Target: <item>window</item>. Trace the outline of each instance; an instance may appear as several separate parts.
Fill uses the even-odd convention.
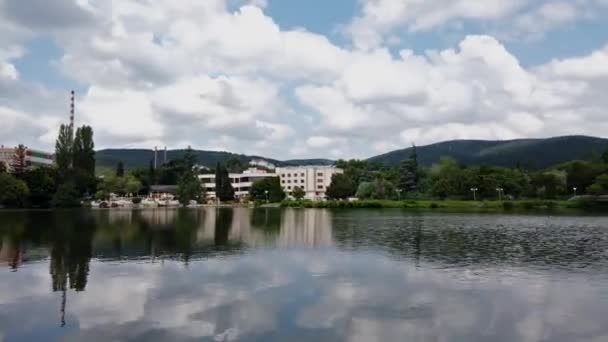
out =
[[[286,181],[289,183],[291,183],[291,180]]]
[[[301,177],[305,177],[305,173],[301,173]]]
[[[285,180],[283,178],[281,181],[282,184],[285,184]]]
[[[291,174],[287,174],[287,177],[291,177]]]
[[[324,174],[320,172],[318,173],[317,174],[318,177],[322,177],[323,175]]]
[[[290,190],[293,188],[290,186],[287,187],[289,191]]]
[[[323,185],[318,185],[317,188],[322,190],[323,189]]]
[[[317,179],[317,183],[323,183],[323,179]]]
[[[303,180],[302,178],[301,183],[304,184],[305,182],[304,178]]]

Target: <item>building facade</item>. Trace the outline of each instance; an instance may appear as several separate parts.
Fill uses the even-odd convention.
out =
[[[49,167],[54,165],[54,154],[38,150],[30,149],[26,147],[25,159],[26,167],[31,168],[45,166]],[[16,147],[5,147],[3,144],[0,148],[0,163],[4,163],[9,170],[14,159],[16,151]]]
[[[298,187],[305,191],[305,199],[316,200],[323,200],[327,198],[326,192],[328,187],[331,185],[332,177],[336,174],[342,174],[344,170],[331,166],[302,166],[298,167],[281,167],[276,169],[276,174],[279,176],[281,184],[284,190],[288,195],[292,194],[296,187]]]
[[[245,198],[248,196],[252,186],[256,181],[271,177],[277,177],[277,175],[266,171],[252,168],[247,170],[242,173],[230,173],[229,176],[231,180],[232,187],[234,188],[236,198],[239,199]],[[215,179],[215,174],[204,174],[198,176],[205,189],[207,198],[212,199],[216,198],[215,186],[216,188]]]

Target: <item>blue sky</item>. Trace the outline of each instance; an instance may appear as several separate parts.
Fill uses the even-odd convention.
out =
[[[77,90],[77,119],[95,128],[98,147],[193,146],[199,148],[259,154],[277,158],[325,157],[330,158],[366,157],[415,143],[424,144],[453,139],[506,139],[574,134],[603,135],[608,128],[605,118],[606,99],[599,89],[608,85],[608,0],[563,1],[559,0],[489,0],[482,3],[469,0],[318,0],[296,1],[268,0],[86,1],[67,0],[23,2],[0,0],[0,118],[6,123],[0,131],[4,144],[22,143],[51,150],[58,125],[66,119],[68,91]],[[15,133],[20,126],[26,134]]]

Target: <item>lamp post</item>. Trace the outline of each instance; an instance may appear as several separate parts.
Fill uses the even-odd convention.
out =
[[[476,194],[478,190],[478,188],[472,188],[470,189],[473,194],[474,201],[476,201]]]
[[[575,198],[577,196],[577,192],[578,188],[577,187],[573,187],[574,194]]]
[[[505,189],[498,187],[500,188],[496,188],[496,189],[498,193],[499,201],[502,201],[502,197],[504,190]]]
[[[265,190],[265,194],[267,203],[269,203],[269,191],[267,190]]]
[[[397,191],[398,195],[398,200],[401,201],[401,194],[402,190],[400,189],[395,190]]]

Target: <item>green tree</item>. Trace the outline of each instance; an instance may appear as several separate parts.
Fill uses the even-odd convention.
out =
[[[93,129],[89,126],[85,125],[77,129],[75,135],[72,152],[73,154],[73,168],[80,171],[89,176],[94,177],[95,173],[95,167],[96,163],[95,156],[95,146],[93,138],[94,136]]]
[[[254,182],[250,190],[250,195],[251,199],[258,201],[265,201],[268,199],[270,202],[275,203],[280,202],[285,199],[286,195],[280,183],[280,179],[277,177],[268,177]]]
[[[346,199],[355,195],[356,190],[356,186],[352,180],[348,176],[344,174],[336,174],[332,176],[332,180],[330,185],[327,189],[326,195],[331,199]]]
[[[566,194],[566,173],[562,171],[553,170],[551,171],[542,172],[537,174],[532,177],[532,185],[535,189],[538,197],[549,199],[554,199],[561,195]]]
[[[372,199],[374,195],[375,187],[374,183],[372,182],[364,182],[360,183],[356,193],[356,197],[360,199]]]
[[[460,196],[463,192],[463,181],[464,179],[461,168],[454,159],[448,158],[441,158],[439,165],[434,165],[431,171],[432,175],[432,184],[431,191],[432,195],[444,199],[450,197],[455,197]]]
[[[306,196],[306,192],[301,187],[297,186],[293,189],[292,195],[296,200],[300,200],[304,198]]]
[[[73,181],[67,181],[59,186],[54,196],[53,195],[52,206],[60,208],[71,208],[80,207],[80,195],[78,192],[76,185]]]
[[[17,178],[21,178],[23,174],[27,171],[28,167],[26,159],[27,153],[27,148],[23,145],[20,144],[15,148],[11,162],[11,171]]]
[[[246,168],[246,166],[239,158],[235,156],[231,156],[226,162],[226,166],[229,172],[232,173],[239,173],[243,172]]]
[[[122,192],[126,194],[137,195],[141,189],[142,188],[142,184],[137,178],[132,175],[129,175],[125,177],[121,177],[123,178],[123,187]]]
[[[124,177],[125,174],[124,165],[122,161],[119,161],[117,165],[116,172],[116,176],[119,177]]]
[[[395,186],[391,182],[386,180],[382,178],[377,178],[373,184],[373,191],[372,198],[377,199],[391,199],[395,197]]]
[[[235,194],[234,190],[232,186],[228,171],[224,166],[218,163],[216,167],[215,181],[216,185],[216,194],[217,198],[221,201],[230,201],[234,200]]]
[[[197,163],[198,158],[193,150],[189,145],[185,153],[183,158],[182,158],[185,170],[185,172],[191,172],[194,167]]]
[[[26,183],[22,181],[7,173],[2,173],[0,176],[0,205],[7,207],[25,207],[27,203],[30,193]]]
[[[418,170],[419,166],[418,164],[417,149],[414,144],[410,157],[406,160],[402,161],[400,171],[399,184],[399,188],[402,192],[407,193],[414,193],[418,191],[419,175]]]
[[[204,201],[205,195],[204,190],[200,181],[198,177],[192,172],[185,174],[181,179],[178,184],[178,191],[177,193],[180,203],[185,206],[189,204],[192,200],[196,201],[200,203]]]
[[[603,163],[608,164],[608,148],[602,155],[602,159]]]
[[[608,174],[604,174],[597,177],[595,181],[592,185],[587,188],[587,192],[590,194],[595,195],[607,195],[608,193]]]
[[[49,207],[51,204],[52,197],[56,190],[56,173],[55,169],[43,167],[30,170],[24,174],[23,179],[26,183],[30,191],[29,201],[32,206],[39,207]]]
[[[57,137],[55,148],[55,158],[57,167],[61,178],[65,178],[70,170],[73,159],[73,144],[72,131],[69,125],[63,125],[63,123],[60,127],[58,138]]]

